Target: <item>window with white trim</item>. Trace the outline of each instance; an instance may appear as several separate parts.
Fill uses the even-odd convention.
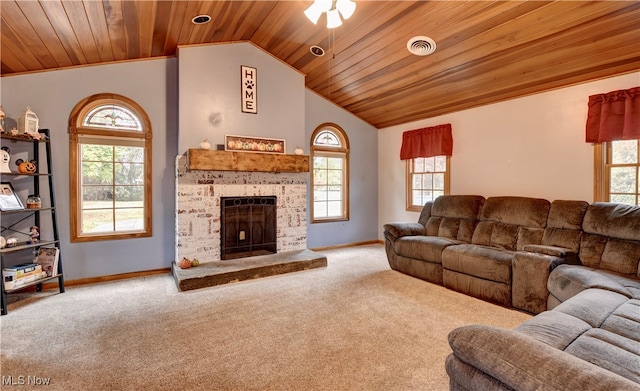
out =
[[[349,220],[349,143],[345,131],[335,124],[323,124],[314,131],[311,138],[311,157],[312,161],[311,184],[311,218],[312,222],[321,222]]]
[[[137,103],[125,97],[113,94],[97,94],[78,103],[72,112],[70,122],[70,169],[71,241],[76,242],[134,238],[151,236],[151,126],[147,115]]]

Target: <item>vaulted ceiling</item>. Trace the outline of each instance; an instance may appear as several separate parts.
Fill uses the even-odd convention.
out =
[[[250,41],[306,75],[306,86],[378,128],[386,127],[591,80],[640,70],[640,1],[634,1],[358,1],[354,15],[338,28],[329,30],[323,16],[315,26],[302,13],[313,1],[270,1],[56,0],[36,1],[1,0],[0,5],[1,75],[8,75],[127,60],[175,55],[177,46],[219,42]],[[436,42],[436,53],[423,57],[412,55],[407,49],[407,41],[414,36],[429,36]],[[212,21],[203,25],[194,25],[190,20],[200,14],[211,15]],[[318,58],[309,52],[312,45],[322,46],[327,54]]]

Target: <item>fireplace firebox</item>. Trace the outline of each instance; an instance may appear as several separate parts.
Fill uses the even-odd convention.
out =
[[[221,197],[221,260],[227,260],[260,255],[273,254],[277,252],[277,235],[276,196],[251,196],[249,197]]]

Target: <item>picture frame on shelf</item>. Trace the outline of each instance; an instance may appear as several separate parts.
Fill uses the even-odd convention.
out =
[[[286,141],[283,139],[278,139],[255,137],[249,136],[225,135],[225,150],[227,151],[244,152],[265,153],[286,154]]]
[[[4,211],[19,210],[25,209],[23,204],[14,189],[10,182],[0,182],[0,211]]]

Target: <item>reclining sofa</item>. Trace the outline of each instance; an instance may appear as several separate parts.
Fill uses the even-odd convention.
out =
[[[489,301],[537,315],[511,331],[484,325],[465,326],[452,331],[448,336],[452,352],[445,362],[452,390],[517,390],[521,389],[586,390],[640,390],[640,207],[617,204],[559,200],[551,202],[541,199],[518,197],[490,197],[453,195],[440,197],[425,205],[417,223],[390,223],[384,225],[385,249],[392,269]]]

